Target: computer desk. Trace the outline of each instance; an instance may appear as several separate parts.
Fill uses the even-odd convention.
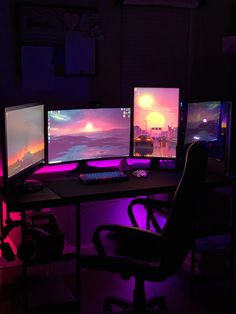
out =
[[[23,220],[26,218],[25,214],[26,210],[38,209],[70,205],[77,205],[75,222],[77,231],[80,225],[80,203],[102,200],[123,198],[127,197],[146,196],[163,193],[170,193],[175,190],[181,177],[181,171],[171,170],[149,170],[149,177],[141,178],[136,178],[130,171],[128,180],[123,182],[102,183],[87,185],[81,183],[78,174],[73,174],[69,171],[65,172],[34,174],[32,178],[40,180],[44,183],[43,189],[39,191],[31,193],[7,193],[2,190],[0,194],[1,199],[6,205],[9,212],[20,212]],[[225,176],[222,171],[214,172],[209,173],[207,179],[207,187],[214,188],[231,187],[235,185],[234,180]],[[76,232],[76,250],[75,255],[77,258],[77,275],[79,279],[80,266],[79,265],[80,232]],[[26,266],[23,261],[23,273],[26,273]],[[79,285],[77,298],[79,298]],[[236,239],[235,234],[232,238]]]
[[[181,177],[181,171],[173,170],[150,170],[148,177],[142,178],[138,178],[131,174],[133,172],[128,172],[129,179],[127,181],[106,183],[100,183],[88,185],[82,183],[79,178],[78,174],[69,171],[41,173],[32,175],[31,178],[41,180],[44,184],[43,190],[31,193],[17,193],[7,192],[1,189],[0,190],[0,200],[4,202],[10,212],[18,211],[23,211],[29,209],[39,209],[45,207],[53,207],[73,204],[77,204],[81,202],[92,201],[138,196],[172,192],[176,189],[178,183]],[[234,185],[234,180],[225,176],[223,172],[219,171],[220,172],[213,172],[208,174],[207,181],[207,185],[212,188],[230,186]]]

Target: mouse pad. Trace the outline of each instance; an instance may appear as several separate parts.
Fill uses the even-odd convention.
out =
[[[179,179],[179,174],[173,172],[163,171],[158,171],[154,172],[150,172],[148,177],[143,177],[139,178],[135,177],[131,174],[129,176],[129,180],[125,181],[117,182],[98,183],[89,185],[85,185],[80,181],[79,177],[66,177],[61,179],[55,180],[45,181],[44,184],[46,185],[58,195],[63,198],[70,198],[77,197],[81,200],[85,199],[88,200],[88,197],[96,198],[97,197],[107,196],[118,197],[134,195],[142,195],[165,191],[170,189],[175,188],[178,183]]]

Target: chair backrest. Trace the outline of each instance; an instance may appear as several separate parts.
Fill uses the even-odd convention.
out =
[[[183,263],[185,258],[187,255],[193,244],[194,238],[194,213],[197,208],[198,199],[201,198],[201,192],[204,188],[208,162],[208,152],[206,142],[202,141],[197,141],[190,145],[187,151],[183,173],[173,198],[170,214],[163,230],[163,248],[162,265],[168,273],[172,273],[175,274]]]

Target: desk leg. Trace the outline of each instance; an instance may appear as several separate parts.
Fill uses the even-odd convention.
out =
[[[4,245],[3,226],[4,228],[4,217],[3,206],[3,202],[0,202],[0,246],[1,256],[4,256],[3,249]]]
[[[236,187],[233,187],[231,193],[232,191],[231,206],[231,229],[232,227],[231,234],[231,278],[231,288],[233,300],[236,295],[236,270],[235,272],[236,264],[236,220]]]
[[[0,247],[4,241],[2,232],[3,228],[3,218],[4,220],[3,213],[3,204],[4,203],[0,202]]]
[[[80,203],[77,203],[76,206],[76,313],[81,313],[81,301],[80,276],[80,243],[81,239],[80,234]]]
[[[28,261],[24,260],[22,262],[22,301],[23,313],[29,313],[29,303],[28,288],[29,290],[28,283],[28,277],[27,262]],[[25,225],[26,219],[26,213],[23,209],[23,211],[21,211],[21,216],[22,226],[21,233],[22,241],[23,243],[26,239]]]

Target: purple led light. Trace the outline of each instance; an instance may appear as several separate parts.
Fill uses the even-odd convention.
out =
[[[115,159],[111,160],[107,160],[93,161],[88,162],[89,167],[90,166],[103,167],[115,167],[120,165],[121,159]],[[148,159],[132,159],[128,158],[127,160],[127,164],[130,166],[149,166],[150,162],[150,160]]]
[[[112,160],[102,160],[94,161],[90,161],[86,164],[88,164],[88,166],[99,167],[115,167],[119,165],[120,161],[120,159],[116,159]]]
[[[67,164],[53,165],[45,166],[37,171],[36,173],[45,173],[56,172],[69,171],[74,169],[77,167],[77,163],[69,163]],[[119,165],[121,161],[121,159],[114,159],[110,160],[102,160],[90,161],[86,164],[89,166],[101,168],[106,167],[119,167]],[[135,159],[128,158],[127,161],[128,166],[132,167],[147,168],[148,168],[150,164],[150,160],[148,159]]]
[[[38,173],[45,173],[56,172],[69,171],[75,169],[77,165],[76,163],[69,163],[71,164],[67,164],[55,165],[45,166],[37,171],[35,172]]]

